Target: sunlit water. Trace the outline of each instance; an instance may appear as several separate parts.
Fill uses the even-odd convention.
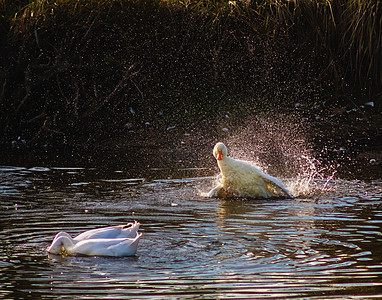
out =
[[[202,194],[213,186],[216,179],[212,171],[200,169],[168,170],[153,169],[141,174],[122,171],[105,172],[95,169],[67,168],[27,168],[0,167],[0,208],[1,212],[0,253],[0,298],[9,299],[95,299],[164,299],[193,298],[206,299],[229,298],[310,298],[325,299],[345,297],[352,298],[382,298],[382,183],[378,181],[371,182],[335,180],[312,180],[312,193],[302,193],[294,199],[280,200],[225,200],[204,198]],[[48,255],[46,249],[56,233],[63,230],[75,235],[85,230],[108,225],[122,224],[134,220],[139,220],[143,234],[136,257],[115,258],[74,256],[65,258]],[[299,190],[291,178],[288,184]]]

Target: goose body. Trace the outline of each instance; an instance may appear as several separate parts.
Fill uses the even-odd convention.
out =
[[[76,242],[88,239],[101,239],[124,238],[133,238],[136,236],[139,229],[139,222],[135,222],[133,223],[128,223],[125,225],[110,226],[106,227],[98,228],[86,231],[73,238],[73,240],[76,244]],[[61,236],[71,237],[68,233],[64,232],[60,232],[55,236],[55,240]]]
[[[80,234],[73,239],[76,241],[80,241],[88,239],[101,239],[124,238],[134,238],[137,234],[140,225],[137,221],[133,223],[129,223],[125,225],[112,226],[99,228],[86,231]]]
[[[231,196],[239,197],[260,198],[283,197],[292,197],[289,192],[278,179],[262,172],[262,171],[249,163],[244,161],[234,159],[228,156],[228,152],[226,146],[222,143],[218,143],[214,146],[213,154],[217,161],[222,177],[221,184],[213,189],[208,194],[209,197],[218,197],[223,198]]]
[[[135,222],[125,225],[111,226],[89,230],[84,232],[73,238],[67,232],[59,232],[55,237],[52,243],[47,249],[48,253],[70,255],[77,254],[97,256],[131,256],[136,253],[138,242],[141,236],[138,232],[139,226],[139,222]]]
[[[126,256],[132,256],[136,254],[138,244],[141,234],[137,234],[136,238],[118,238],[106,239],[104,238],[83,240],[78,242],[74,241],[70,236],[62,235],[54,239],[53,243],[48,247],[47,251],[52,254],[65,255],[74,255],[76,254],[92,256],[113,256],[117,257]]]

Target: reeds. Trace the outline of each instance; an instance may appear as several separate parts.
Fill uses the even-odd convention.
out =
[[[382,82],[382,2],[373,0],[362,1],[358,0],[296,0],[292,1],[280,0],[268,0],[269,9],[263,13],[268,14],[274,28],[287,30],[289,34],[295,35],[302,42],[310,39],[313,43],[316,52],[324,52],[328,59],[323,69],[329,74],[322,74],[331,77],[342,85],[353,84],[368,89],[372,92],[380,89]]]
[[[213,16],[212,24],[220,23],[222,18],[230,17],[236,19],[235,26],[249,26],[257,33],[269,36],[288,35],[295,36],[303,43],[309,40],[313,43],[317,51],[325,51],[328,58],[327,67],[322,68],[331,74],[322,74],[333,76],[336,81],[343,84],[346,79],[365,88],[378,88],[382,83],[382,73],[381,69],[382,61],[382,2],[373,0],[253,0],[221,0],[200,0],[196,1],[184,0],[53,0],[18,1],[1,0],[0,5],[4,17],[11,17],[11,13],[15,13],[12,23],[13,34],[26,33],[33,35],[29,28],[35,26],[38,21],[42,27],[45,18],[62,10],[66,10],[80,18],[89,10],[99,13],[106,13],[116,6],[125,11],[139,10],[147,15],[158,13],[158,6],[166,6],[169,10],[182,9],[194,14]],[[73,18],[71,26],[77,21]]]
[[[379,90],[382,85],[382,1],[368,0],[364,1],[360,0],[264,0],[208,1],[204,0],[195,2],[194,8],[200,10],[201,4],[208,8],[207,10],[216,14],[217,8],[221,15],[228,14],[246,24],[259,34],[273,37],[277,37],[286,35],[296,39],[298,43],[303,44],[310,40],[316,53],[321,53],[327,57],[326,66],[322,66],[323,73],[322,77],[330,78],[341,85],[356,85],[372,93]],[[210,4],[218,2],[219,6]]]
[[[339,25],[341,26],[342,38],[340,42],[339,52],[341,53],[344,61],[349,63],[348,72],[354,72],[361,83],[368,87],[368,82],[380,87],[382,82],[382,2],[371,0],[365,1],[353,0],[348,2],[344,8],[343,16]]]

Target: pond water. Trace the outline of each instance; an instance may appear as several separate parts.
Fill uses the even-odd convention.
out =
[[[132,299],[151,299],[284,298],[382,298],[382,181],[313,180],[309,193],[301,193],[293,199],[277,200],[232,200],[210,199],[203,196],[215,183],[215,170],[201,169],[151,169],[143,173],[119,170],[105,171],[89,168],[34,168],[0,167],[0,219],[1,223],[0,242],[0,298],[7,299]],[[65,258],[48,254],[46,250],[56,233],[63,230],[73,235],[98,227],[121,224],[138,219],[143,234],[135,257],[116,258],[73,256]],[[288,186],[296,185],[293,179],[285,180]]]

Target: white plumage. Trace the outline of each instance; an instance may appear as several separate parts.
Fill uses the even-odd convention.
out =
[[[220,185],[211,190],[208,194],[209,197],[217,197],[221,198],[230,197],[265,198],[280,197],[292,197],[288,191],[279,180],[263,172],[249,163],[244,161],[234,159],[228,156],[228,152],[226,146],[222,143],[217,143],[214,148],[213,154],[217,161],[222,176],[222,180]]]
[[[125,225],[112,226],[100,228],[95,229],[84,232],[80,234],[74,238],[75,241],[79,241],[87,239],[108,238],[133,238],[136,236],[139,229],[139,223],[137,221],[133,223],[129,223]]]
[[[132,256],[136,253],[139,240],[141,236],[138,232],[139,226],[139,222],[125,224],[123,225],[106,227],[94,229],[82,233],[73,239],[67,232],[61,232],[56,235],[52,243],[48,248],[47,251],[52,254],[69,255],[78,254],[94,256]]]

